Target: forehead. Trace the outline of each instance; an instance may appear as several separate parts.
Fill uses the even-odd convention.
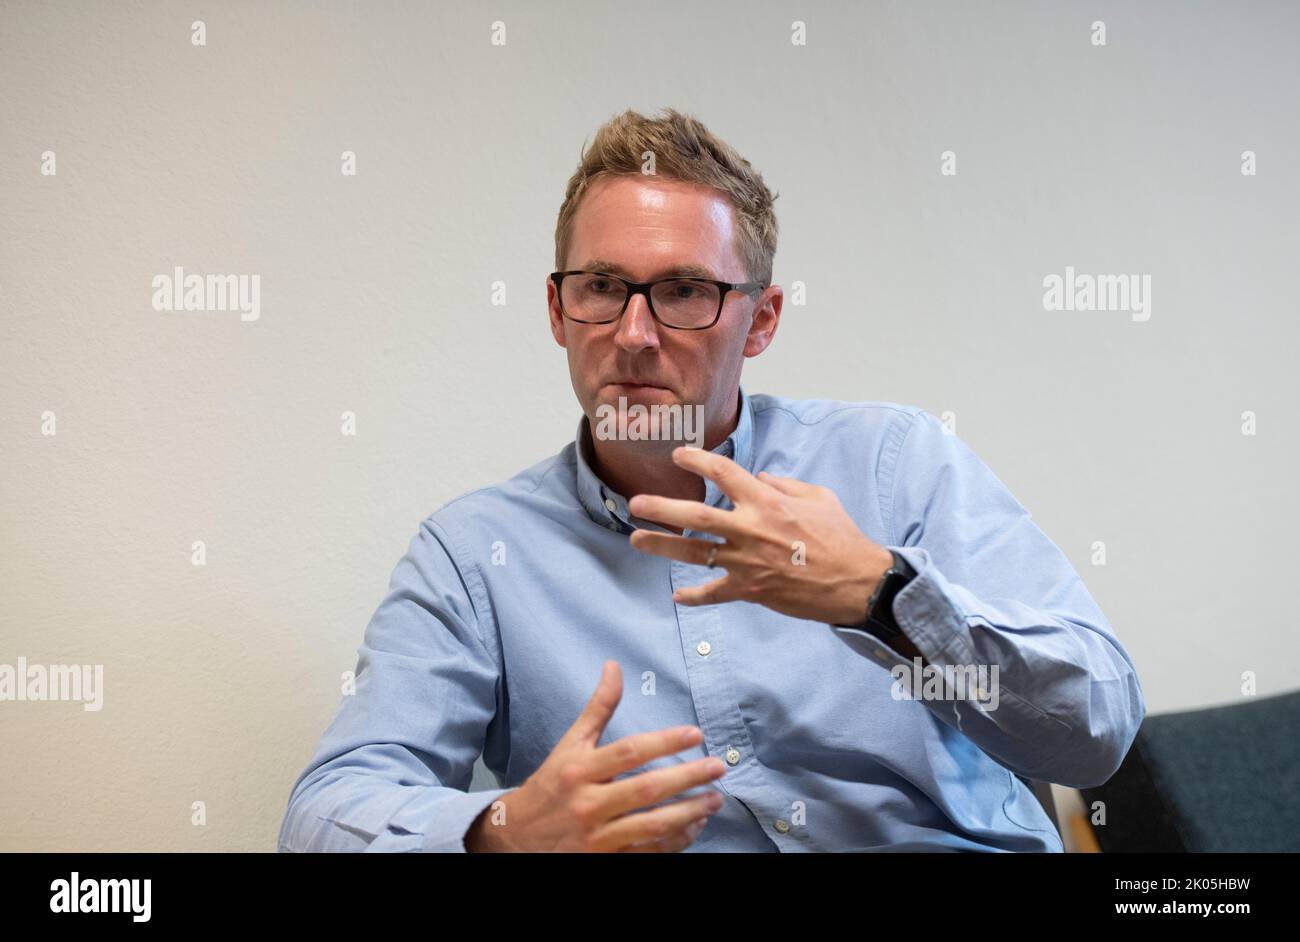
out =
[[[725,280],[738,277],[740,264],[735,248],[735,214],[727,195],[714,188],[662,178],[630,175],[598,178],[586,191],[574,216],[568,258],[569,268],[589,268],[597,259],[608,264],[594,267],[610,270],[610,262],[622,270],[613,272],[646,280],[696,267],[695,273]]]

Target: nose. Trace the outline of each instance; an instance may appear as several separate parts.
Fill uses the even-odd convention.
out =
[[[616,337],[617,344],[624,349],[634,353],[646,349],[653,349],[659,347],[657,331],[658,325],[651,314],[645,295],[638,294],[631,297],[619,322]]]

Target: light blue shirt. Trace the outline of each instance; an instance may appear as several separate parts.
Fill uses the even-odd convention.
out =
[[[589,701],[607,658],[623,671],[623,697],[598,744],[683,723],[701,727],[704,743],[637,770],[714,755],[728,764],[713,784],[726,799],[689,850],[770,852],[942,850],[1062,851],[1061,839],[1023,778],[1077,787],[1101,784],[1117,770],[1146,711],[1134,665],[1071,564],[989,468],[930,412],[896,403],[801,400],[743,392],[737,427],[717,449],[753,474],[761,470],[830,487],[867,537],[899,552],[919,573],[894,600],[895,618],[930,665],[965,670],[984,664],[986,684],[913,687],[913,663],[868,632],[798,619],[743,601],[703,607],[673,604],[673,589],[713,581],[724,572],[636,551],[627,538],[633,527],[663,528],[628,514],[627,495],[615,493],[593,473],[587,419],[572,444],[505,482],[462,495],[424,519],[397,567],[359,647],[355,694],[347,695],[292,792],[279,837],[280,851],[464,851],[464,833],[480,812],[535,771]],[[501,787],[467,793],[479,754]],[[706,479],[706,503],[731,510],[731,501]]]

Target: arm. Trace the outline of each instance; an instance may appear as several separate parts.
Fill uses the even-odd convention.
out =
[[[396,567],[388,591],[368,625],[359,654],[355,695],[346,696],[307,768],[294,784],[278,839],[279,851],[465,851],[463,839],[471,823],[507,789],[467,793],[474,763],[482,750],[495,713],[501,674],[497,647],[484,644],[475,609],[487,605],[482,585],[472,568],[463,574],[452,558],[448,533],[430,518],[424,522]]]
[[[891,650],[861,630],[834,628],[851,647],[885,666],[913,666],[912,657],[918,655],[935,668],[981,664],[998,667],[996,708],[981,711],[965,701],[922,701],[937,717],[961,732],[1011,770],[1026,777],[1076,787],[1097,785],[1110,777],[1122,761],[1146,712],[1136,669],[1073,567],[991,470],[935,417],[922,411],[896,429],[879,472],[884,518],[891,530],[891,547],[899,550],[919,573],[894,599],[893,614],[915,651]]]

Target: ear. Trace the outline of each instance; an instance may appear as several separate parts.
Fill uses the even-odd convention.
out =
[[[552,333],[555,340],[559,346],[567,348],[565,333],[565,320],[559,309],[558,296],[554,282],[548,277],[546,281],[547,291],[548,314]]]
[[[777,285],[771,285],[760,295],[752,313],[750,325],[743,350],[744,356],[751,357],[761,354],[772,342],[779,324],[783,301],[783,289]]]

